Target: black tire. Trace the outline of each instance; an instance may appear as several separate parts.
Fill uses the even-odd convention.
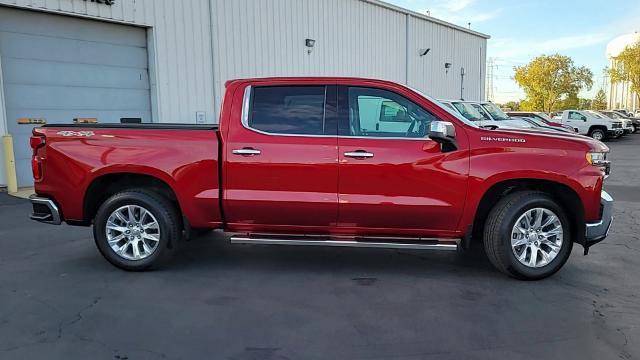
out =
[[[94,225],[93,229],[95,242],[100,252],[110,263],[119,268],[128,271],[144,271],[159,267],[170,258],[173,249],[180,239],[182,232],[182,223],[178,210],[164,197],[154,192],[142,189],[132,189],[115,194],[104,202],[99,209],[94,220]],[[154,252],[148,257],[142,260],[129,260],[117,254],[109,245],[107,237],[106,223],[113,212],[121,207],[128,205],[135,205],[143,207],[154,216],[158,223],[160,233],[158,245]]]
[[[602,141],[606,140],[606,134],[603,130],[599,129],[594,129],[589,133],[589,137],[590,137],[597,140]]]
[[[499,201],[491,211],[487,219],[484,230],[484,243],[485,251],[491,263],[500,271],[515,278],[523,280],[539,280],[551,276],[561,269],[570,256],[573,246],[570,223],[564,209],[545,193],[534,191],[522,191],[508,195]],[[535,208],[543,208],[553,211],[561,222],[563,230],[563,241],[560,250],[555,258],[545,266],[537,268],[526,266],[517,259],[511,247],[511,232],[516,222],[525,212]]]

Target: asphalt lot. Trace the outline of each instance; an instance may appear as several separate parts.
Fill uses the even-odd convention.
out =
[[[632,135],[611,143],[614,173],[606,185],[616,200],[616,222],[610,237],[585,257],[577,246],[567,266],[553,278],[538,282],[518,282],[496,272],[485,259],[467,260],[452,253],[359,249],[297,248],[229,245],[221,235],[211,235],[183,245],[170,265],[160,271],[137,274],[121,272],[107,263],[95,249],[90,229],[41,225],[28,220],[29,203],[0,194],[0,359],[194,359],[199,358],[245,360],[274,359],[639,359],[640,351],[640,135]]]

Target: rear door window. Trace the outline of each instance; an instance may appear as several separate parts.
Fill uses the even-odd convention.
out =
[[[280,87],[257,87],[253,89],[250,113],[248,124],[250,128],[271,134],[300,135],[326,135],[325,117],[326,86],[282,86]]]

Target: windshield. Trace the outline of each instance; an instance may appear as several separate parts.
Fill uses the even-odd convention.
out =
[[[487,104],[482,104],[483,108],[486,109],[495,120],[508,120],[509,116],[506,114],[499,108],[494,104],[492,103],[485,103]]]
[[[605,117],[601,116],[603,115],[596,113],[598,112],[590,111],[586,111],[589,113],[593,116],[599,119],[605,119]]]
[[[482,121],[484,118],[482,114],[475,108],[469,104],[468,103],[454,102],[453,105],[464,117],[472,121]]]
[[[478,111],[482,116],[484,120],[492,120],[491,118],[485,109],[479,104],[471,103],[470,105]]]
[[[622,115],[618,113],[614,112],[606,112],[605,114],[611,118],[614,119],[622,119],[627,118]]]
[[[478,127],[478,125],[467,119],[463,117],[463,116],[444,105],[441,102],[418,90],[413,88],[408,88],[444,110],[448,113],[455,117],[462,122],[473,127]]]
[[[552,122],[553,120],[550,116],[545,113],[539,112],[541,113],[535,113],[535,115],[542,119],[546,122]]]
[[[454,110],[455,112],[455,108],[450,103],[442,102],[441,101],[441,105],[443,105],[451,110]]]
[[[541,120],[537,118],[533,117],[526,117],[526,120],[530,123],[535,125],[539,127],[547,127],[547,124],[545,123]]]

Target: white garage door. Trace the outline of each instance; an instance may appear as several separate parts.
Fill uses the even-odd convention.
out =
[[[144,122],[151,122],[151,109],[145,29],[134,27],[76,18],[0,7],[0,57],[4,85],[8,130],[14,137],[19,187],[32,185],[29,139],[33,125],[17,125],[18,118],[45,118],[49,124],[56,123],[72,124],[74,118],[97,118],[100,123],[120,122],[120,118],[142,118]]]

